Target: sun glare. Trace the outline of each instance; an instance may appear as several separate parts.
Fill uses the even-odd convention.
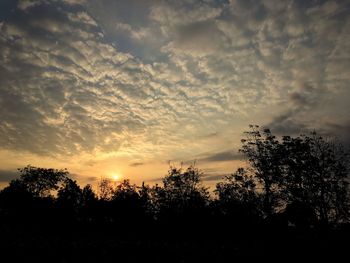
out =
[[[121,175],[116,173],[112,174],[111,178],[115,181],[117,181],[121,179]]]

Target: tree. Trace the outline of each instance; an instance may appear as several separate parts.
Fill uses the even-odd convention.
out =
[[[59,170],[51,168],[39,168],[29,165],[25,167],[18,169],[20,173],[20,178],[12,181],[9,186],[11,188],[16,186],[16,188],[24,190],[31,194],[34,197],[48,197],[54,191],[59,189],[59,184],[63,182],[67,177],[69,173],[66,169],[62,170]]]
[[[110,179],[102,178],[101,179],[98,185],[99,194],[99,198],[102,200],[106,201],[110,201],[113,197],[114,193],[114,188],[111,180]]]
[[[217,218],[221,218],[219,222],[237,226],[233,229],[227,230],[225,231],[230,231],[236,235],[241,233],[245,236],[251,231],[255,230],[254,226],[258,224],[261,218],[261,197],[256,188],[256,178],[245,169],[243,168],[238,168],[236,172],[233,174],[226,176],[223,181],[216,184],[215,194],[219,197],[212,202],[212,208],[214,213]]]
[[[141,198],[145,201],[144,202],[146,209],[147,214],[151,214],[154,219],[159,219],[159,217],[164,210],[166,210],[167,204],[166,194],[167,196],[165,189],[157,184],[156,183],[153,187],[145,186],[144,183],[140,191]]]
[[[225,207],[229,206],[233,204],[238,205],[243,205],[247,207],[253,208],[253,207],[257,209],[259,205],[259,195],[256,190],[256,183],[254,178],[252,175],[248,175],[248,171],[243,168],[238,168],[235,173],[225,177],[223,182],[217,183],[215,192],[218,196],[219,200]]]
[[[137,191],[137,187],[135,184],[131,184],[130,181],[131,180],[126,179],[124,180],[116,186],[116,187],[113,194],[112,200],[119,200],[138,199],[139,197],[139,195]]]
[[[155,218],[156,213],[158,212],[157,205],[157,200],[158,200],[155,195],[156,191],[155,189],[159,186],[155,185],[154,187],[151,187],[143,182],[141,186],[138,191],[140,200],[142,204],[145,215],[149,216],[151,218]]]
[[[341,144],[330,138],[323,138],[314,132],[309,136],[303,135],[295,138],[283,137],[283,147],[285,154],[284,162],[285,168],[284,179],[281,186],[286,194],[287,202],[291,203],[296,202],[303,205],[303,207],[310,207],[318,218],[322,224],[326,225],[331,222],[345,221],[349,220],[349,199],[348,194],[349,156],[344,150]]]
[[[349,203],[348,179],[349,171],[349,156],[344,150],[341,144],[332,139],[325,139],[314,132],[309,136],[302,135],[297,137],[284,136],[281,141],[274,136],[269,129],[260,130],[258,126],[250,126],[251,131],[245,132],[247,138],[242,140],[243,147],[239,150],[247,157],[249,165],[248,169],[263,187],[263,209],[267,218],[275,212],[276,208],[283,209],[299,221],[301,217],[295,214],[304,213],[305,223],[310,222],[312,218],[317,217],[322,224],[326,225],[332,222],[349,221]]]
[[[66,214],[68,212],[77,214],[79,211],[82,205],[83,200],[83,196],[81,188],[79,186],[76,181],[69,178],[65,178],[63,184],[58,191],[57,198],[57,202],[62,208],[66,210]]]
[[[306,186],[307,182],[312,178],[309,176],[311,168],[316,160],[312,157],[311,152],[310,144],[306,142],[303,138],[299,137],[293,138],[289,136],[284,136],[283,139],[282,146],[285,153],[283,161],[283,174],[283,179],[280,180],[280,184],[285,200],[289,203],[293,201],[301,202],[306,204],[308,202],[310,193]]]
[[[83,217],[89,221],[90,221],[96,218],[97,211],[98,207],[98,200],[97,196],[93,190],[91,185],[87,184],[82,190],[82,202],[81,213]]]
[[[29,207],[33,200],[33,195],[30,193],[28,191],[25,187],[21,182],[21,181],[17,179],[18,180],[12,180],[9,184],[9,186],[5,187],[0,193],[0,204],[1,208],[17,208],[21,210],[25,210]]]
[[[5,209],[7,215],[13,218],[10,220],[17,220],[19,221],[25,219],[27,223],[32,222],[42,222],[40,223],[48,222],[54,218],[53,210],[54,202],[54,195],[68,175],[68,170],[60,170],[49,168],[38,168],[29,165],[21,169],[18,169],[20,173],[20,177],[11,181],[7,187],[1,191],[0,199],[1,203],[1,209]]]
[[[277,205],[278,199],[278,183],[281,177],[282,171],[282,167],[281,163],[283,155],[279,142],[269,129],[265,129],[261,132],[258,125],[250,125],[250,131],[245,132],[246,138],[241,140],[242,144],[242,148],[240,150],[245,156],[250,165],[249,169],[263,186],[263,209],[267,217],[273,213]]]
[[[115,217],[121,220],[127,221],[128,223],[131,221],[139,221],[143,219],[145,214],[143,201],[141,199],[138,191],[138,187],[134,184],[130,184],[130,180],[124,180],[116,186],[114,192],[111,202],[112,202]]]
[[[201,185],[201,174],[199,170],[194,166],[190,166],[183,172],[181,168],[170,167],[168,174],[163,180],[163,190],[158,189],[160,193],[159,192],[159,197],[161,197],[162,207],[164,209],[171,213],[179,214],[195,212],[205,207],[209,199],[209,194],[207,189]]]
[[[87,184],[82,190],[82,202],[84,207],[89,206],[95,203],[97,199],[97,197],[90,184]]]

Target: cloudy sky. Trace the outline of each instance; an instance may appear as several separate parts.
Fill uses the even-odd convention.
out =
[[[270,127],[275,134],[299,134],[310,129],[337,136],[348,144],[350,131],[350,8],[349,1],[307,1],[189,0],[185,1],[137,0],[27,0],[23,1],[1,0],[0,5],[0,181],[5,182],[15,176],[15,169],[30,164],[42,167],[66,168],[82,183],[93,183],[97,178],[118,175],[138,183],[142,181],[153,182],[166,174],[170,162],[175,164],[197,160],[197,166],[205,172],[208,184],[224,173],[232,172],[240,163],[237,152],[243,132],[252,124]]]

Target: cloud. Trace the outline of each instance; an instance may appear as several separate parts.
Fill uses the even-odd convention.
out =
[[[144,163],[140,162],[134,162],[136,163],[132,163],[128,166],[135,167],[136,167],[144,165]]]
[[[0,170],[0,182],[6,182],[6,183],[10,181],[19,177],[19,174],[17,170],[17,172],[10,170]]]
[[[86,4],[87,1],[85,0],[64,0],[62,1],[70,5],[81,5]]]
[[[142,28],[142,27],[138,29],[132,28],[129,24],[123,23],[117,23],[116,25],[116,29],[121,32],[124,33],[125,33],[130,36],[130,38],[137,41],[141,41],[146,39],[147,38],[148,38],[151,33],[148,28]]]
[[[236,153],[233,151],[222,151],[224,152],[220,152],[208,155],[206,157],[199,159],[199,161],[204,162],[213,162],[228,161],[241,160],[242,158],[242,156],[240,154]]]
[[[100,37],[97,33],[85,30],[95,28],[92,18],[85,13],[79,12],[75,14],[79,21],[70,22],[67,15],[55,8],[44,6],[35,6],[29,11],[36,14],[44,9],[48,11],[36,16],[24,15],[23,19],[8,23],[3,27],[1,44],[5,51],[9,46],[9,42],[15,37],[17,39],[10,49],[18,49],[6,56],[7,62],[3,68],[2,73],[8,77],[2,79],[1,100],[2,111],[1,116],[4,121],[1,126],[3,148],[25,150],[39,154],[72,154],[82,151],[92,151],[96,149],[105,149],[114,150],[119,148],[120,142],[115,134],[132,129],[135,133],[142,125],[140,120],[127,118],[126,112],[115,112],[116,116],[107,116],[112,112],[108,109],[113,106],[118,110],[118,105],[124,96],[131,96],[130,89],[122,90],[127,85],[124,81],[131,81],[131,72],[141,71],[125,64],[126,60],[132,58],[118,53],[111,46],[97,42]],[[104,79],[108,82],[109,74],[121,74],[121,83],[112,83],[120,86],[119,90],[113,90],[108,87],[100,88],[104,93],[99,95],[96,88],[102,86]],[[124,68],[118,71],[113,67],[124,62]],[[94,39],[89,40],[89,34],[95,35]],[[75,32],[82,33],[74,36],[69,35]],[[9,30],[14,27],[17,31]],[[33,36],[28,37],[36,30]],[[110,96],[106,97],[109,91]]]
[[[202,176],[202,180],[205,182],[210,182],[214,181],[215,182],[222,181],[222,179],[228,174],[216,174],[214,175],[206,175]]]
[[[22,10],[25,10],[40,4],[44,1],[34,0],[21,0],[19,1],[18,2],[17,7]]]
[[[208,21],[220,16],[222,11],[222,7],[213,5],[209,2],[199,2],[197,3],[189,1],[165,1],[160,4],[156,4],[151,7],[150,16],[151,19],[159,23],[169,26],[183,24],[188,24],[196,22]]]
[[[288,112],[286,113],[278,116],[265,126],[265,127],[270,129],[274,134],[281,135],[298,135],[302,134],[308,130],[308,126],[295,120],[294,117],[295,117],[293,112]]]
[[[271,129],[275,133],[279,135],[299,135],[311,128],[313,124],[311,123],[307,124],[307,119],[303,118],[303,114],[308,114],[321,100],[323,94],[320,90],[316,91],[314,87],[307,83],[300,82],[295,84],[295,89],[290,92],[289,94],[287,103],[288,107],[285,111],[274,117],[271,122],[265,125],[266,127]]]
[[[297,133],[302,130],[331,123],[335,126],[346,127],[347,105],[350,95],[348,91],[349,39],[349,7],[341,2],[270,1],[149,1],[67,1],[21,1],[8,8],[7,12],[1,12],[0,38],[0,141],[2,149],[54,156],[89,154],[120,154],[138,160],[146,158],[186,160],[203,152],[214,153],[199,157],[207,162],[237,160],[239,156],[219,149],[227,149],[229,144],[239,140],[248,123],[263,124],[280,133]]]
[[[175,52],[180,51],[186,54],[197,55],[206,55],[221,51],[223,43],[225,40],[225,35],[217,28],[216,24],[212,21],[202,21],[200,22],[196,22],[189,24],[184,25],[180,25],[175,28],[174,36],[174,40],[168,44],[168,46],[162,49],[166,52],[172,51]]]
[[[338,135],[338,139],[347,147],[347,150],[350,150],[350,120],[347,120],[349,121],[340,124],[332,123],[327,123],[324,128],[326,132],[333,136],[336,134]]]
[[[71,174],[70,172],[69,177],[78,182],[81,187],[83,187],[88,184],[96,185],[97,183],[101,178],[94,176],[88,176],[80,174],[72,173]]]

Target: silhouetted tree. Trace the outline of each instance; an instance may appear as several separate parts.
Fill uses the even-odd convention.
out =
[[[246,138],[241,140],[242,144],[242,148],[240,150],[245,156],[250,164],[249,169],[263,186],[263,209],[266,215],[269,216],[273,213],[277,205],[278,197],[278,183],[281,178],[282,170],[282,165],[281,165],[283,154],[279,142],[269,129],[265,129],[261,132],[258,125],[250,125],[250,131],[245,132]]]
[[[57,198],[57,202],[59,206],[65,210],[64,213],[68,213],[77,215],[82,205],[83,201],[83,194],[81,189],[75,180],[73,180],[69,178],[65,178],[63,184],[58,191]]]
[[[256,183],[254,179],[251,175],[248,175],[247,171],[243,168],[238,168],[235,173],[225,177],[223,182],[217,183],[215,192],[219,197],[219,199],[225,202],[230,202],[232,201],[254,203],[257,199],[257,193],[255,187],[256,187]]]
[[[152,214],[153,218],[158,220],[162,209],[164,210],[167,206],[166,195],[167,195],[165,189],[157,184],[153,185],[155,186],[145,188],[144,186],[143,189],[143,194],[144,198],[146,195],[144,194],[147,194],[147,199],[146,205],[148,213]]]
[[[248,169],[257,179],[263,186],[264,201],[263,203],[264,211],[267,216],[271,216],[276,208],[281,208],[286,207],[286,211],[290,217],[294,217],[300,224],[309,224],[317,216],[321,223],[326,225],[330,222],[344,221],[348,221],[349,217],[349,199],[348,192],[349,156],[346,154],[341,145],[333,140],[328,140],[318,136],[315,132],[308,136],[303,135],[296,137],[284,136],[281,142],[273,135],[269,129],[265,129],[261,132],[259,127],[250,125],[250,131],[245,133],[247,138],[242,140],[243,145],[240,150],[247,158],[250,165]],[[294,214],[305,213],[302,217]],[[301,223],[301,218],[306,219]]]
[[[138,192],[139,193],[139,197],[141,201],[145,215],[146,215],[151,218],[154,218],[155,214],[156,214],[157,200],[154,195],[154,190],[157,185],[153,187],[151,187],[143,182]]]
[[[12,181],[9,186],[10,188],[15,186],[18,189],[24,189],[28,192],[34,197],[46,197],[50,195],[52,191],[59,189],[59,184],[63,182],[67,178],[68,174],[69,174],[67,170],[60,170],[49,168],[39,168],[29,165],[23,168],[19,169],[20,174],[20,178]]]
[[[84,218],[89,221],[91,221],[96,218],[96,214],[98,211],[98,200],[97,196],[89,183],[82,190],[82,202],[81,213],[83,217]]]
[[[111,200],[113,206],[114,214],[118,220],[127,220],[128,224],[131,221],[142,221],[145,214],[143,201],[141,199],[138,191],[138,187],[134,184],[130,184],[130,180],[124,180],[115,187],[113,196]]]
[[[240,168],[233,174],[225,177],[222,182],[217,183],[215,192],[218,198],[211,198],[207,188],[201,184],[202,173],[192,165],[186,169],[171,167],[163,180],[163,184],[151,186],[143,184],[139,187],[127,180],[117,184],[107,179],[100,179],[97,198],[90,184],[81,189],[75,180],[70,179],[67,171],[28,166],[20,170],[20,178],[13,180],[0,193],[0,224],[1,234],[0,245],[13,259],[16,254],[26,255],[24,260],[37,261],[37,254],[46,259],[55,255],[54,261],[112,261],[116,255],[124,261],[145,261],[145,256],[150,249],[159,251],[153,262],[164,261],[164,257],[173,262],[204,260],[223,261],[230,257],[237,259],[244,258],[254,251],[258,257],[283,256],[294,250],[297,255],[306,252],[313,256],[327,253],[333,256],[341,252],[345,255],[349,238],[349,193],[348,189],[349,157],[337,143],[312,134],[307,136],[275,138],[268,129],[260,130],[258,126],[251,126],[251,131],[247,132],[241,151],[247,158],[249,167]],[[337,226],[320,232],[318,227],[312,228],[315,223],[329,224],[333,223]],[[288,222],[295,224],[296,228],[288,227]],[[172,258],[166,257],[175,250]]]
[[[93,187],[89,184],[87,184],[82,190],[82,200],[83,206],[88,206],[96,202],[97,200],[97,196],[92,188]]]
[[[117,185],[113,192],[113,195],[112,200],[123,200],[134,199],[138,199],[139,197],[137,190],[137,186],[135,184],[131,184],[130,181],[131,180],[126,179]]]
[[[18,169],[20,173],[20,177],[11,181],[7,187],[1,191],[0,198],[1,207],[7,211],[6,214],[15,221],[19,221],[24,218],[26,218],[26,222],[31,222],[40,223],[47,222],[53,219],[54,195],[53,195],[59,188],[63,181],[68,177],[68,170],[60,170],[48,168],[38,168],[29,165],[21,169]]]
[[[18,209],[23,210],[27,209],[30,204],[32,203],[33,199],[33,195],[32,195],[21,181],[17,179],[18,180],[14,180],[10,181],[9,186],[5,187],[0,193],[0,205],[2,209],[11,209],[15,208]]]
[[[342,146],[333,139],[326,139],[313,132],[310,137],[304,135],[295,138],[285,137],[283,139],[284,160],[285,170],[282,186],[287,198],[287,202],[292,203],[296,203],[306,211],[307,207],[312,210],[322,223],[326,225],[330,222],[345,221],[349,219],[349,203],[348,192],[349,156],[344,150]],[[308,212],[309,216],[312,213]]]
[[[215,193],[218,195],[219,207],[222,213],[228,214],[232,214],[238,217],[244,217],[247,221],[247,217],[254,217],[258,216],[260,208],[260,197],[256,190],[256,184],[255,180],[252,175],[248,175],[248,171],[243,168],[238,168],[236,172],[233,174],[225,177],[223,182],[217,183]]]
[[[112,182],[110,179],[102,178],[101,179],[98,185],[98,189],[99,197],[100,199],[105,201],[109,201],[113,198],[114,192],[114,187]]]
[[[198,212],[206,206],[209,199],[209,193],[206,187],[201,186],[201,174],[199,170],[194,166],[190,166],[183,172],[181,168],[170,167],[168,174],[163,180],[163,189],[157,189],[161,204],[162,208],[166,213],[179,215],[187,213],[189,214]]]

